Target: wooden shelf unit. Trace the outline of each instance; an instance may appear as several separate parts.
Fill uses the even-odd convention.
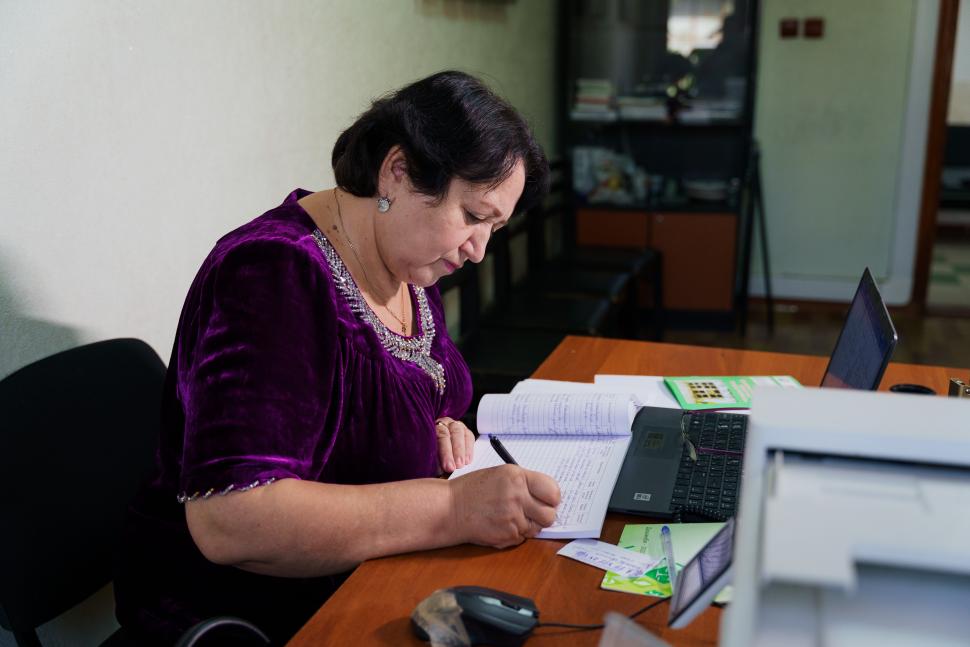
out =
[[[576,215],[576,234],[578,244],[641,249],[652,247],[663,254],[663,288],[665,309],[676,311],[731,312],[734,302],[738,214],[734,212],[670,212],[658,211],[579,208]]]

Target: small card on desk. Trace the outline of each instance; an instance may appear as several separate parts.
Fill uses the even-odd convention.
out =
[[[682,377],[665,377],[664,381],[683,410],[694,410],[728,408],[749,408],[751,404],[751,396],[755,386],[767,386],[785,388],[800,388],[801,384],[793,377],[789,376],[686,376]]]
[[[627,550],[622,547],[592,539],[576,539],[559,550],[557,554],[588,564],[597,568],[632,578],[640,577],[657,566],[661,560],[650,555],[631,550]]]

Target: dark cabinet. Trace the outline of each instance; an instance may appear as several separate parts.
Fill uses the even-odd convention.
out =
[[[660,212],[629,210],[580,209],[577,214],[577,240],[578,244],[643,249],[651,246],[663,254],[663,290],[665,307],[671,311],[720,312],[732,310],[733,303],[737,240],[737,214],[732,212]]]
[[[569,203],[576,217],[576,234],[578,243],[624,247],[653,247],[664,253],[664,306],[671,311],[729,313],[734,309],[740,283],[737,279],[738,235],[752,146],[757,0],[572,0],[566,3],[561,23],[560,76],[560,132],[572,189]]]

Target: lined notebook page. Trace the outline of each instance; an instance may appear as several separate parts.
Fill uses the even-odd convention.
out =
[[[635,402],[629,393],[514,393],[510,394],[488,394],[481,399],[477,413],[478,433],[499,435],[506,434],[597,435],[629,435],[636,408]]]
[[[541,436],[501,435],[502,443],[521,467],[549,475],[559,483],[562,496],[555,523],[539,533],[538,538],[596,538],[600,535],[610,498],[632,436],[628,434],[612,436]],[[482,436],[475,442],[473,463],[452,473],[451,479],[473,471],[504,464],[490,444],[487,436]]]

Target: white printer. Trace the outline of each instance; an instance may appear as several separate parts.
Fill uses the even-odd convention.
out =
[[[970,645],[970,400],[838,389],[760,389],[754,396],[746,444],[733,567],[734,599],[721,618],[720,644],[739,647],[760,646]]]

